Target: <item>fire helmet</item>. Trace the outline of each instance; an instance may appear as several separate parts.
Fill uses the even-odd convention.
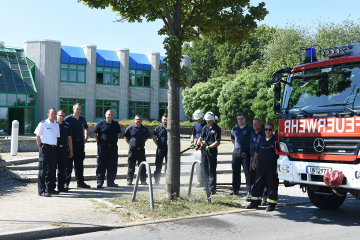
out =
[[[207,112],[204,117],[205,120],[208,121],[214,121],[216,117],[215,116],[213,112]]]
[[[199,120],[197,119],[203,118],[204,114],[201,110],[196,110],[193,114],[193,119],[195,120]]]

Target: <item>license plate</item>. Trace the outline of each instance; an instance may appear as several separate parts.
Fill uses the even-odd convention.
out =
[[[321,167],[315,167],[307,166],[306,169],[306,173],[312,174],[315,175],[325,175],[327,172],[332,170],[331,168]]]

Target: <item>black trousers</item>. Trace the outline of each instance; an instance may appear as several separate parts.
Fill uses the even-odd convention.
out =
[[[268,189],[266,197],[267,197],[267,207],[275,207],[277,203],[278,195],[278,187],[279,181],[278,176],[276,173],[276,165],[274,166],[262,166],[258,167],[256,171],[255,182],[252,192],[251,197],[251,204],[254,205],[260,205],[265,185],[266,185]]]
[[[67,162],[66,171],[66,183],[69,184],[71,180],[71,176],[74,165],[75,177],[77,182],[84,182],[83,169],[84,171],[83,163],[85,156],[84,147],[84,142],[82,141],[73,141],[73,156],[72,158],[68,158]]]
[[[134,148],[129,150],[128,163],[128,167],[127,180],[132,180],[135,170],[136,159],[138,162],[138,166],[142,163],[140,162],[146,161],[145,152],[145,148],[138,149]],[[141,182],[145,182],[146,180],[146,166],[144,166],[141,171],[140,176],[140,180]]]
[[[254,155],[251,155],[250,162],[250,176],[251,192],[255,183],[256,168],[255,170],[253,169],[252,168],[253,159]],[[267,190],[266,183],[265,183],[263,195],[263,197],[266,197],[267,195]],[[258,161],[256,165],[258,166]]]
[[[205,172],[207,179],[210,192],[214,194],[216,193],[216,178],[217,158],[217,152],[218,154],[217,148],[213,148],[208,150],[203,153],[203,161]]]
[[[102,185],[104,182],[105,176],[105,172],[106,174],[107,183],[113,184],[116,178],[118,163],[118,146],[116,145],[111,146],[107,145],[102,145],[98,144],[97,149],[98,147],[97,162],[96,177],[97,183],[101,183]]]
[[[39,161],[38,182],[38,190],[39,194],[45,192],[45,190],[54,189],[55,187],[55,180],[54,182],[55,176],[52,175],[55,174],[56,168],[56,156],[57,148],[55,145],[54,147],[47,145],[43,145],[43,150],[39,149]]]
[[[64,189],[64,185],[66,182],[66,175],[65,171],[68,158],[69,151],[68,146],[65,146],[61,147],[57,147],[56,159],[56,166],[55,166],[54,171],[54,175],[53,173],[54,179],[56,175],[56,167],[57,166],[58,187],[59,190],[63,190]],[[52,190],[53,190],[56,188],[54,187]],[[54,180],[55,183],[55,179]]]
[[[232,168],[233,172],[232,181],[232,186],[234,191],[238,191],[240,189],[241,181],[241,164],[242,166],[245,174],[247,191],[249,192],[251,191],[251,187],[250,182],[251,182],[250,177],[250,151],[240,152],[236,150],[233,151],[232,160]]]
[[[160,177],[162,169],[163,161],[164,157],[165,158],[165,162],[167,165],[167,148],[161,149],[158,147],[156,151],[155,165],[156,167],[154,174],[155,181],[156,183],[160,181]],[[166,171],[166,167],[168,166],[165,166],[165,173]]]

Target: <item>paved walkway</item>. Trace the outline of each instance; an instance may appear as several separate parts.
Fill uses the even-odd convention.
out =
[[[147,221],[132,223],[124,223],[120,214],[105,212],[93,202],[98,201],[117,196],[131,195],[134,187],[126,185],[126,179],[117,179],[115,182],[121,186],[118,188],[110,188],[96,189],[96,181],[86,181],[91,185],[92,189],[80,189],[76,188],[76,183],[71,182],[69,192],[47,198],[37,196],[37,184],[25,184],[9,178],[9,170],[0,172],[0,201],[1,205],[0,218],[0,239],[14,239],[18,240],[25,239],[35,239],[58,236],[123,227],[140,224],[147,224],[151,221]],[[304,193],[297,186],[289,188],[279,186],[279,207],[290,204],[309,203],[308,195]],[[216,182],[225,184],[217,187],[219,194],[223,194],[230,193],[229,185],[223,183],[231,183],[231,174],[218,174]],[[165,183],[165,178],[162,178],[159,186],[154,186],[154,192],[164,193]],[[181,177],[182,190],[186,191],[189,180],[189,176]],[[138,194],[148,194],[148,186],[139,186],[138,190]],[[231,145],[225,142],[219,150],[225,152],[231,150]],[[36,157],[38,153],[23,153],[19,158],[27,158]],[[96,143],[89,143],[86,150],[87,154],[96,147]],[[239,201],[246,205],[245,199],[234,197],[234,201]],[[154,151],[156,147],[147,144],[147,151]],[[182,144],[182,149],[188,148],[188,140]],[[10,158],[10,155],[2,154],[3,159]],[[254,211],[241,208],[235,212],[242,211]],[[63,224],[59,226],[53,226],[52,223],[61,223]],[[197,191],[202,190],[194,188],[193,191]],[[245,195],[245,189],[241,190]],[[0,161],[0,165],[5,163]],[[245,182],[244,175],[242,181]],[[0,169],[7,169],[3,167]]]

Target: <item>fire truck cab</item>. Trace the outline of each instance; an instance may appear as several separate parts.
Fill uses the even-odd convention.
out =
[[[273,78],[271,82],[274,86],[274,111],[279,117],[279,140],[276,146],[276,150],[279,155],[278,163],[278,177],[284,181],[285,186],[299,185],[303,190],[307,190],[309,198],[314,205],[323,209],[334,209],[340,207],[345,200],[348,193],[352,194],[355,198],[360,199],[360,42],[323,49],[317,45],[313,45],[309,48],[300,47],[300,65],[293,68],[282,69],[273,74]],[[324,183],[324,176],[327,171],[342,171],[344,177],[342,182],[339,186],[329,187]],[[317,60],[315,46],[319,49],[320,56],[329,58],[325,60]],[[302,50],[305,50],[305,61],[301,63]]]

